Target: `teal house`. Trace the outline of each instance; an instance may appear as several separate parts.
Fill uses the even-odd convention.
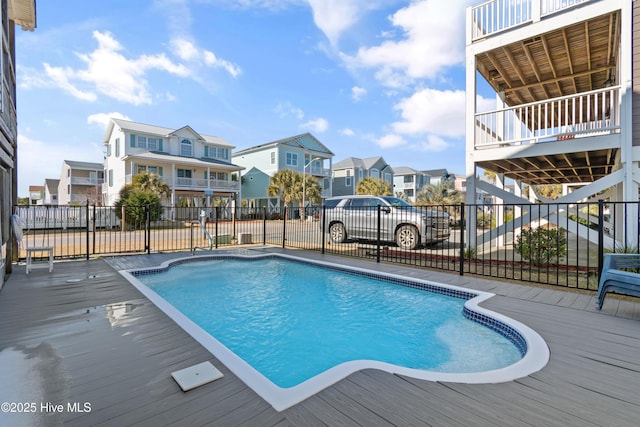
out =
[[[232,158],[233,163],[245,169],[242,176],[241,185],[241,194],[242,206],[259,209],[267,207],[269,213],[281,212],[283,205],[279,197],[268,197],[267,190],[271,177],[283,169],[292,169],[304,175],[309,175],[316,178],[322,189],[322,199],[330,197],[332,193],[332,159],[334,155],[330,150],[315,137],[309,133],[302,134],[255,146],[242,150],[233,153]]]

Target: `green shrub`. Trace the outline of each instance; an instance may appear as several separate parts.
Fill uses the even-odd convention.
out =
[[[496,228],[496,219],[495,215],[483,211],[478,208],[476,220],[478,228]]]
[[[126,222],[129,227],[134,227],[141,226],[146,222],[145,213],[145,207],[148,206],[150,213],[150,221],[156,221],[160,219],[162,214],[162,209],[160,197],[156,194],[150,191],[134,189],[127,192],[125,196],[116,202],[117,209],[115,211],[118,218],[122,219],[122,208],[124,208]]]
[[[520,235],[516,237],[514,249],[524,260],[528,261],[537,266],[547,264],[554,259],[565,257],[567,252],[567,241],[565,232],[562,228],[556,229],[548,229],[540,227],[535,229],[523,229]]]

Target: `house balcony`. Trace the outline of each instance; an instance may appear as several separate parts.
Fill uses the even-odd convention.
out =
[[[175,190],[182,190],[203,191],[207,189],[213,190],[215,192],[221,191],[222,192],[236,192],[240,190],[240,182],[236,181],[229,181],[213,179],[185,178],[179,177],[175,179]],[[167,183],[171,186],[173,184]]]
[[[475,41],[490,36],[530,23],[539,21],[544,18],[596,0],[491,0],[470,9],[471,41]]]
[[[568,141],[579,138],[619,133],[621,129],[620,116],[620,86],[602,89],[499,109],[475,114],[475,149],[491,148],[540,143],[554,141]]]
[[[96,178],[77,176],[71,176],[69,182],[72,185],[85,185],[89,186],[96,185],[100,185],[104,183],[104,179],[100,178]]]
[[[213,179],[195,178],[185,178],[179,177],[175,178],[175,187],[172,179],[165,177],[160,178],[171,188],[178,190],[203,191],[208,189],[217,192],[238,192],[240,189],[240,183],[237,181],[230,181]],[[132,175],[128,173],[125,177],[125,183],[129,185],[132,181]]]

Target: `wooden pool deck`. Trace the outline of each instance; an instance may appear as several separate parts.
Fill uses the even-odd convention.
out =
[[[373,370],[359,371],[285,411],[277,412],[118,274],[117,270],[160,264],[164,260],[189,254],[156,254],[56,263],[52,273],[38,268],[26,276],[23,265],[17,266],[0,293],[0,402],[10,402],[19,413],[0,412],[0,426],[104,425],[329,426],[408,426],[486,426],[637,426],[640,414],[640,302],[607,297],[602,312],[596,311],[593,294],[521,285],[438,272],[274,248],[258,247],[243,252],[284,252],[496,293],[482,306],[518,320],[537,331],[550,346],[550,361],[544,369],[527,377],[501,384],[461,384],[423,381]],[[224,373],[224,378],[184,393],[170,376],[171,372],[208,360]]]

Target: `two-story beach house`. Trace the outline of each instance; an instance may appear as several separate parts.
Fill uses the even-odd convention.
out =
[[[29,188],[29,205],[37,205],[42,204],[42,200],[44,199],[44,194],[45,188],[44,186],[36,185],[30,185]]]
[[[425,174],[415,169],[404,166],[393,167],[393,194],[398,196],[403,195],[411,202],[415,203],[417,194],[425,185],[429,184],[429,177],[425,176]]]
[[[267,189],[270,183],[270,178],[282,169],[292,169],[303,175],[313,176],[318,182],[322,190],[321,197],[326,198],[332,194],[331,174],[333,153],[315,137],[310,132],[247,148],[233,153],[233,162],[245,168],[242,179],[242,199],[243,205],[252,208],[267,208],[268,212],[281,212],[282,202],[276,197],[272,197],[267,194]],[[305,206],[310,204],[305,200]]]
[[[394,171],[384,159],[382,156],[377,157],[361,158],[350,157],[341,161],[336,163],[333,168],[333,196],[355,195],[358,182],[367,177],[382,179],[390,184],[393,189]]]
[[[544,184],[570,184],[575,189],[555,202],[568,203],[603,198],[612,201],[638,201],[640,148],[640,97],[640,2],[631,0],[491,0],[466,10],[466,151],[467,203],[474,203],[478,192],[482,190],[507,203],[517,204],[531,202],[521,194],[523,187]],[[491,87],[495,93],[496,105],[491,111],[478,111],[476,101],[483,87]],[[638,220],[636,212],[626,212],[627,238],[637,239]],[[497,173],[497,185],[480,180],[481,170]],[[504,190],[505,178],[515,181],[514,193]]]
[[[0,98],[0,243],[0,290],[4,282],[5,273],[11,273],[11,260],[17,246],[9,244],[10,240],[10,218],[13,212],[13,206],[18,205],[18,192],[17,165],[18,159],[16,89],[15,36],[16,26],[20,26],[22,30],[33,31],[36,27],[36,0],[31,0],[0,1],[0,13],[2,25],[0,43],[2,55],[0,57],[0,88],[2,92]]]
[[[106,151],[104,166],[105,182],[103,186],[103,198],[105,206],[112,206],[119,198],[120,188],[132,182],[132,177],[144,171],[157,174],[170,187],[170,195],[163,199],[163,203],[175,207],[210,207],[218,200],[218,206],[229,206],[233,200],[237,200],[240,189],[240,182],[236,177],[243,168],[231,163],[231,150],[236,147],[219,137],[200,134],[189,126],[176,129],[112,118],[108,125],[104,140]]]
[[[43,205],[49,205],[51,206],[58,205],[58,189],[60,181],[59,179],[52,179],[46,178],[44,186],[44,194]]]
[[[104,166],[100,163],[64,160],[57,190],[58,205],[73,205],[100,204],[102,196],[102,187],[104,180]]]

